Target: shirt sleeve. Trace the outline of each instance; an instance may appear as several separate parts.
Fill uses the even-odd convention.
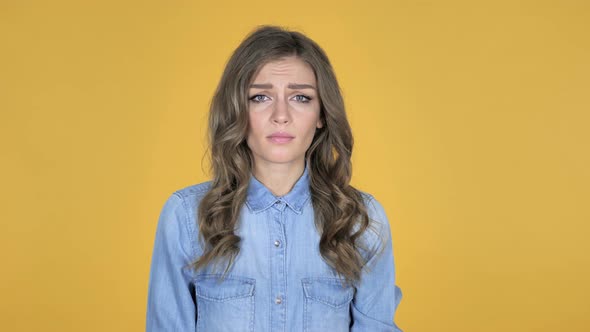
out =
[[[350,328],[350,332],[403,332],[395,323],[394,318],[396,310],[402,297],[401,289],[396,284],[396,279],[391,232],[389,222],[383,207],[375,198],[371,197],[367,206],[369,217],[377,223],[377,234],[381,237],[382,241],[375,237],[375,253],[363,268],[363,273],[351,305],[351,314],[352,320]]]
[[[192,282],[192,275],[187,266],[190,262],[191,244],[188,229],[189,218],[183,199],[179,194],[174,193],[166,201],[159,216],[152,255],[149,279],[146,320],[146,332],[165,331],[196,331],[196,303],[193,295],[194,286]]]

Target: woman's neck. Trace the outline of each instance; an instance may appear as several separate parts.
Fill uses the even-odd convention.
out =
[[[301,176],[303,174],[305,165],[302,163],[294,164],[286,163],[282,164],[272,163],[261,164],[255,165],[253,172],[254,177],[266,187],[276,196],[283,196],[290,192],[294,185]]]

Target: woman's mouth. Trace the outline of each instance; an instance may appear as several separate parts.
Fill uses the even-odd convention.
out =
[[[271,136],[267,138],[272,141],[271,142],[278,144],[282,144],[287,143],[293,140],[294,138],[295,137],[277,136]]]

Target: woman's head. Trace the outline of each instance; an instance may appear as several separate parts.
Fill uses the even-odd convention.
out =
[[[332,145],[339,144],[345,154],[352,149],[352,137],[345,113],[341,92],[329,59],[319,45],[302,33],[275,26],[261,26],[254,30],[241,42],[228,61],[211,104],[209,130],[214,172],[216,159],[220,162],[240,156],[240,168],[251,171],[256,162],[296,163],[310,160],[314,152],[329,154],[315,161],[325,161],[325,157],[332,159]],[[284,132],[295,137],[290,142],[278,144],[267,137],[276,132]],[[293,90],[286,83],[307,84],[314,88],[301,87]],[[272,88],[260,88],[252,84],[272,84]]]
[[[360,192],[350,185],[352,169],[351,160],[353,137],[346,115],[342,95],[332,67],[324,51],[310,38],[299,32],[275,26],[260,26],[248,35],[235,50],[228,61],[210,105],[209,126],[209,145],[213,177],[210,189],[200,202],[197,220],[203,254],[192,264],[196,270],[220,258],[229,258],[228,270],[239,251],[241,238],[234,233],[239,214],[246,199],[248,186],[255,163],[297,163],[305,161],[309,169],[311,201],[313,205],[315,226],[321,235],[319,249],[326,262],[349,282],[359,280],[364,259],[358,250],[366,248],[360,237],[370,225],[364,200]],[[271,134],[282,131],[295,137],[290,142],[282,144],[267,137]],[[289,87],[289,83],[301,85]]]

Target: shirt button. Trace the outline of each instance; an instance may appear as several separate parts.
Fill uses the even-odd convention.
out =
[[[276,298],[275,301],[276,304],[281,304],[282,302],[282,300],[280,296]]]
[[[275,247],[278,247],[280,245],[280,241],[279,240],[275,240],[274,243]]]

